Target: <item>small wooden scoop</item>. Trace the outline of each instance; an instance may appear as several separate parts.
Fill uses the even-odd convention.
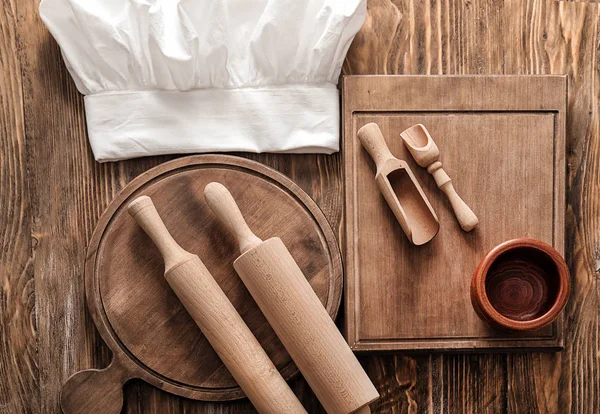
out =
[[[375,178],[381,192],[409,240],[416,245],[425,244],[435,237],[439,229],[438,219],[431,205],[407,163],[394,157],[389,150],[378,125],[374,123],[370,123],[360,128],[357,134],[362,144],[376,163],[377,170]]]
[[[439,150],[426,128],[421,124],[417,124],[403,131],[400,135],[411,154],[417,163],[424,168],[433,176],[439,189],[445,193],[449,200],[459,223],[462,229],[467,232],[475,228],[479,222],[478,218],[457,193],[454,188],[450,178],[442,168],[442,164],[439,160]]]

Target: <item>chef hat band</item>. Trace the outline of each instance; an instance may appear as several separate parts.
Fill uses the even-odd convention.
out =
[[[78,88],[84,95],[89,138],[95,158],[99,161],[111,161],[158,154],[234,151],[306,153],[331,153],[339,150],[339,98],[336,85],[345,55],[354,36],[362,25],[366,13],[364,0],[42,0],[40,11],[43,20],[59,44],[67,66]]]

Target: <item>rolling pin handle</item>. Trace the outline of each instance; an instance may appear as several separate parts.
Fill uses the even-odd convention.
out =
[[[178,245],[169,232],[157,211],[150,197],[146,196],[140,196],[130,203],[127,208],[129,213],[148,235],[159,249],[165,263],[165,271],[167,271],[176,265],[190,258],[191,255]]]
[[[61,392],[60,403],[62,410],[65,414],[79,414],[96,413],[117,414],[121,412],[123,401],[123,385],[130,377],[126,371],[117,359],[113,358],[109,366],[103,369],[90,369],[78,372],[71,376],[64,385]]]
[[[216,182],[211,182],[205,187],[204,194],[207,203],[213,212],[219,219],[224,224],[234,233],[236,239],[242,254],[262,243],[262,240],[255,235],[248,226],[235,200],[227,188],[223,185]]]

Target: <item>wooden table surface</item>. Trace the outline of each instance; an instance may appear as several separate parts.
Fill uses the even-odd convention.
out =
[[[600,412],[600,9],[595,3],[546,0],[369,0],[369,14],[362,30],[356,38],[344,66],[344,74],[569,74],[569,95],[567,129],[567,202],[566,257],[573,274],[574,288],[566,313],[567,327],[565,351],[557,354],[373,355],[359,357],[382,396],[372,409],[377,412],[587,412]],[[76,370],[107,365],[110,355],[93,324],[85,306],[83,272],[85,249],[97,220],[112,198],[135,176],[173,157],[156,157],[104,164],[94,162],[87,139],[83,100],[64,66],[58,47],[41,22],[37,10],[39,0],[0,0],[0,413],[57,413],[61,384]],[[293,179],[315,199],[342,240],[342,168],[340,155],[264,155],[244,155],[276,168]],[[223,404],[197,402],[172,396],[135,379],[126,385],[124,411],[134,413],[216,412],[237,413],[252,410],[247,400]],[[297,378],[291,385],[310,412],[322,410],[303,378]]]

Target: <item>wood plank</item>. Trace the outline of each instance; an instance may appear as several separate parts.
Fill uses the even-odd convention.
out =
[[[530,62],[527,73],[565,73],[569,75],[569,94],[567,126],[567,162],[568,166],[566,259],[570,263],[574,281],[570,304],[566,310],[565,350],[562,354],[510,355],[507,361],[507,382],[511,391],[508,395],[507,407],[509,411],[517,410],[551,412],[565,412],[571,409],[598,411],[599,404],[598,393],[588,393],[590,389],[600,389],[598,378],[592,378],[590,369],[598,369],[600,361],[598,350],[599,310],[597,275],[597,257],[599,200],[597,173],[597,161],[600,136],[598,128],[598,51],[600,46],[598,20],[600,9],[598,5],[578,4],[562,4],[558,2],[527,2],[524,8],[501,13],[501,19],[507,26],[512,21],[520,21],[528,27],[526,52]],[[517,39],[520,33],[510,32],[501,42],[501,47],[507,47]],[[578,373],[577,365],[584,368],[585,376]],[[573,399],[574,395],[582,396],[580,402]]]
[[[83,270],[86,246],[98,217],[109,202],[131,178],[168,158],[162,157],[133,161],[126,168],[124,164],[98,164],[93,159],[86,135],[83,101],[65,67],[58,47],[40,20],[37,9],[40,2],[32,0],[19,2],[17,6],[19,29],[19,46],[23,77],[25,128],[28,151],[27,167],[30,172],[30,193],[33,234],[36,240],[33,266],[36,283],[36,310],[38,326],[38,361],[41,412],[59,412],[59,398],[62,385],[70,375],[79,370],[92,367],[105,367],[109,361],[109,351],[98,335],[87,310],[84,297]],[[166,405],[173,399],[148,385],[138,397],[159,405],[164,401]]]
[[[16,0],[1,0],[0,6],[0,279],[0,413],[39,412],[38,372],[36,354],[35,287],[33,275],[32,244],[27,187],[26,145],[24,128],[22,82],[18,57]]]

